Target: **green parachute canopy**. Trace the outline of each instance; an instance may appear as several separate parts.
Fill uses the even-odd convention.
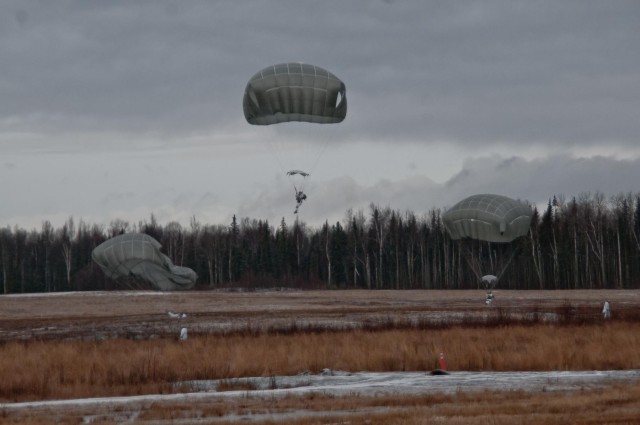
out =
[[[149,235],[136,233],[118,235],[104,242],[92,251],[92,258],[100,267],[108,277],[115,279],[128,276],[139,277],[151,283],[156,289],[165,291],[191,289],[197,280],[197,275],[191,268],[175,266],[169,258],[160,252],[161,244]]]
[[[290,62],[267,67],[255,74],[249,81],[246,87],[243,102],[243,107],[245,118],[250,124],[259,125],[267,125],[295,121],[327,124],[342,122],[346,116],[347,105],[345,84],[332,73],[320,67],[308,64]]]
[[[509,242],[528,233],[532,216],[532,210],[528,205],[501,195],[487,194],[477,194],[469,197],[457,203],[442,215],[443,222],[451,238],[455,240],[465,238],[469,238],[491,242]]]

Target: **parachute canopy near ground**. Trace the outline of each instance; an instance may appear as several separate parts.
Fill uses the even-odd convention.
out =
[[[491,275],[486,275],[482,276],[481,280],[484,284],[489,286],[493,286],[497,283],[498,279],[498,277],[490,274]]]
[[[285,122],[297,121],[326,124],[333,123],[338,123],[344,120],[347,111],[346,88],[344,83],[332,73],[320,67],[308,64],[291,62],[269,66],[256,73],[249,81],[246,87],[243,102],[243,107],[245,118],[250,124],[259,125],[267,125]]]
[[[442,215],[442,219],[451,239],[471,238],[491,242],[509,242],[528,233],[532,216],[532,210],[528,205],[501,195],[487,194],[479,194],[468,197],[456,204]]]
[[[161,244],[149,235],[136,233],[118,235],[104,242],[92,251],[92,258],[100,267],[108,277],[115,279],[122,277],[131,276],[141,278],[151,283],[156,289],[165,291],[192,289],[197,279],[197,275],[191,268],[175,266],[169,258],[160,252]]]

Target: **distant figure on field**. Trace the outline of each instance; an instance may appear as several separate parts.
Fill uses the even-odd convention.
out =
[[[188,332],[186,327],[184,328],[181,329],[179,340],[184,341],[188,339]]]
[[[605,319],[610,319],[611,315],[611,310],[610,305],[608,301],[605,301],[604,303],[602,312],[604,320]]]
[[[485,302],[488,306],[489,305],[493,302],[494,296],[490,290],[487,294]]]

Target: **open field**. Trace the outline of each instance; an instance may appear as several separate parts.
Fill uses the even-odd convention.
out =
[[[486,423],[500,425],[525,424],[548,425],[587,424],[597,425],[616,424],[636,425],[640,416],[640,385],[617,382],[565,389],[553,388],[553,378],[546,378],[550,384],[541,389],[504,391],[492,389],[467,391],[461,390],[430,392],[412,395],[357,392],[357,386],[352,393],[337,395],[317,389],[295,394],[287,394],[287,390],[228,392],[205,392],[157,396],[79,400],[0,407],[0,423],[51,423],[72,424],[89,423],[110,424],[114,423],[167,424],[229,424],[240,423],[265,424],[410,424],[426,424],[437,423],[463,425]],[[450,377],[437,377],[442,380]]]
[[[0,297],[0,417],[0,423],[232,423],[236,422],[309,424],[314,423],[514,423],[558,424],[571,423],[640,423],[640,291],[497,291],[494,305],[484,306],[484,291],[290,291],[236,292],[213,291],[176,293],[136,292],[78,293]],[[429,376],[431,370],[440,367],[439,352],[445,353],[449,376]],[[605,322],[601,316],[601,304],[606,298],[612,304],[613,318]],[[177,338],[181,327],[189,328],[189,340],[180,342]],[[169,312],[187,315],[179,319]]]
[[[169,293],[146,291],[83,292],[0,296],[0,341],[9,341],[35,339],[76,339],[95,340],[115,338],[143,339],[177,337],[181,327],[186,326],[191,334],[220,334],[251,330],[255,331],[303,329],[337,329],[370,328],[393,321],[400,323],[420,323],[436,327],[481,320],[530,319],[532,315],[541,320],[556,320],[569,317],[597,321],[601,316],[602,302],[606,299],[611,302],[614,319],[632,318],[640,320],[640,291],[631,290],[609,291],[494,291],[496,299],[491,307],[484,306],[484,291],[425,291],[421,290],[389,291],[348,290],[344,291],[283,291],[246,292],[210,291]],[[187,313],[185,319],[169,319],[168,312]]]

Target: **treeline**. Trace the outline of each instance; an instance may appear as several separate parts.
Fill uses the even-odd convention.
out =
[[[161,226],[153,216],[136,224],[116,219],[107,226],[68,219],[60,229],[46,221],[39,231],[5,227],[0,230],[0,282],[4,294],[13,293],[134,288],[149,288],[147,283],[133,280],[115,281],[108,279],[91,259],[92,250],[107,239],[126,232],[143,232],[157,239],[174,263],[194,269],[199,277],[197,288],[243,287],[352,288],[391,289],[464,289],[481,287],[479,277],[483,274],[500,275],[499,287],[513,289],[640,288],[640,194],[622,194],[608,198],[600,193],[580,195],[569,200],[554,195],[543,212],[535,209],[529,234],[508,244],[493,244],[475,241],[454,241],[449,238],[441,220],[441,211],[437,208],[420,215],[371,204],[368,210],[347,211],[343,221],[312,228],[299,221],[288,223],[284,218],[276,226],[265,220],[234,217],[230,224],[203,224],[193,218],[187,227],[175,222]]]

